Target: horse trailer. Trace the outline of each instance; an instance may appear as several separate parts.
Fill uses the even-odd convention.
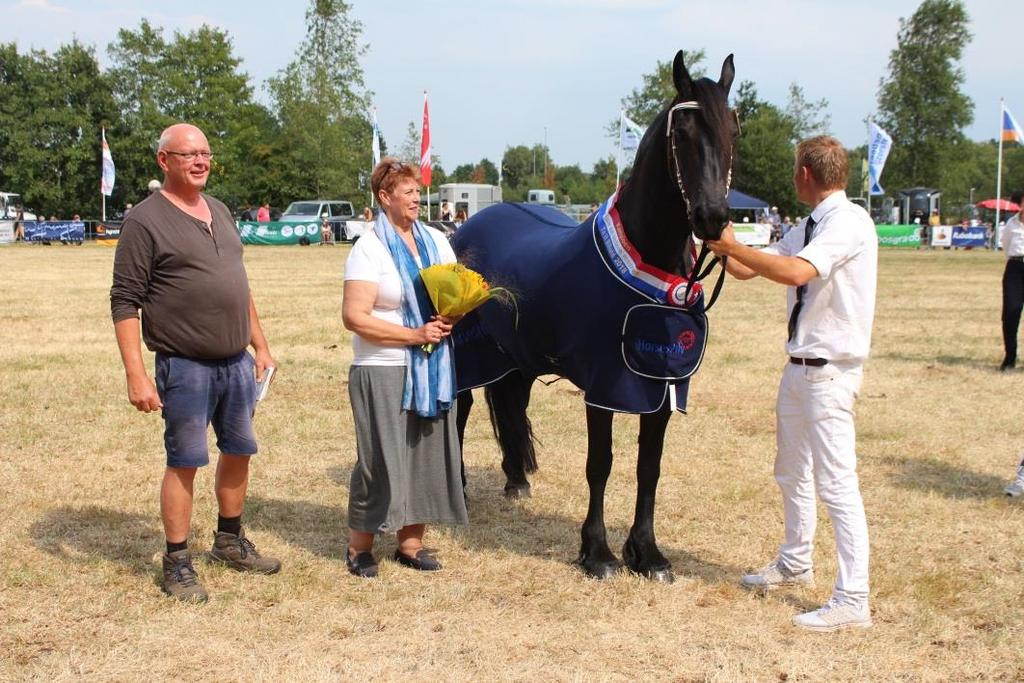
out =
[[[498,204],[502,202],[502,192],[501,187],[487,184],[463,183],[449,183],[440,185],[439,192],[441,202],[447,201],[452,208],[453,213],[458,213],[460,209],[464,211],[467,217],[474,215],[481,210],[493,204]]]

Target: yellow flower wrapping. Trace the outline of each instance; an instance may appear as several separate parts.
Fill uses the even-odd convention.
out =
[[[463,316],[496,295],[506,291],[501,289],[491,289],[480,274],[460,264],[450,263],[434,265],[420,271],[423,282],[437,313],[444,316]]]
[[[515,297],[505,288],[491,288],[479,273],[458,263],[435,264],[420,271],[421,278],[437,313],[447,317],[458,317],[463,316],[490,299],[498,297],[515,306]],[[424,344],[421,348],[428,354],[432,352],[435,344]]]

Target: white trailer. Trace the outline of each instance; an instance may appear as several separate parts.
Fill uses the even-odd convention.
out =
[[[447,201],[454,215],[461,209],[466,212],[467,217],[491,205],[503,202],[501,187],[487,184],[463,183],[449,183],[439,186],[440,202]]]

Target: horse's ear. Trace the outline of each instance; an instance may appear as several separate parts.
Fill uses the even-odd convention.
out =
[[[735,76],[735,71],[732,53],[725,60],[723,64],[721,74],[719,80],[719,84],[727,96],[728,95]]]
[[[693,82],[688,72],[684,63],[684,52],[680,49],[674,58],[673,67],[673,79],[678,95],[684,98],[691,96],[693,92]]]

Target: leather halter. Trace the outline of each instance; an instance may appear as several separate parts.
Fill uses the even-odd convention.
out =
[[[689,301],[690,293],[694,283],[706,278],[716,265],[721,261],[721,270],[709,301],[705,306],[705,312],[711,308],[717,300],[723,285],[726,268],[726,257],[714,256],[705,270],[700,272],[709,251],[707,244],[702,242],[701,249],[696,262],[693,266],[684,297],[684,301]],[[669,108],[666,127],[666,137],[670,140],[669,160],[675,175],[678,188],[685,205],[687,218],[691,218],[691,205],[685,189],[679,165],[675,139],[672,133],[672,116],[678,110],[698,110],[703,107],[695,99],[678,103]],[[730,162],[726,180],[725,190],[727,196],[731,186],[731,178],[733,155],[734,150],[730,149]]]
[[[670,108],[667,116],[666,135],[670,143],[670,162],[675,175],[678,188],[685,204],[688,218],[690,214],[690,202],[685,189],[681,172],[679,165],[675,139],[672,135],[672,124],[673,114],[678,110],[700,110],[703,106],[695,100],[690,100],[677,103]],[[727,196],[731,186],[731,179],[733,156],[733,149],[730,149],[730,159],[725,188]]]

